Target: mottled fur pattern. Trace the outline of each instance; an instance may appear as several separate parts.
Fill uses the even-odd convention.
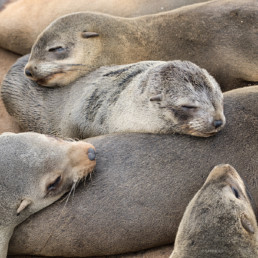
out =
[[[190,202],[187,207],[178,229],[173,252],[170,258],[227,257],[244,258],[248,257],[253,258],[258,258],[258,229],[255,215],[252,207],[244,184],[241,178],[235,169],[229,165],[219,165],[213,169],[202,187]]]
[[[179,133],[207,137],[212,135],[222,129],[225,123],[225,118],[223,112],[223,96],[219,86],[212,76],[205,70],[190,62],[176,61],[167,62],[155,61],[149,61],[120,66],[102,67],[65,87],[46,88],[38,85],[24,76],[22,71],[29,56],[20,59],[12,68],[7,75],[2,86],[2,94],[3,100],[10,115],[14,116],[19,121],[20,127],[24,130],[31,130],[43,133],[53,134],[64,137],[80,138],[118,132],[167,133]]]

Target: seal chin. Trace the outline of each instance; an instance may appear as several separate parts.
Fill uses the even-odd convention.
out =
[[[53,73],[45,77],[41,78],[35,79],[36,83],[42,86],[49,87],[60,86],[60,84],[56,82],[58,81],[58,82],[60,81],[60,77],[62,77],[64,73],[65,72],[57,72]]]
[[[208,137],[213,136],[219,131],[205,132],[195,131],[191,131],[187,133],[191,134],[190,135],[198,137]]]

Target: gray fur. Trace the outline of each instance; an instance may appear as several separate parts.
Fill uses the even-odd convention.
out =
[[[149,61],[126,65],[106,67],[102,67],[79,79],[75,82],[65,87],[46,88],[38,85],[24,76],[23,70],[29,56],[24,56],[14,65],[4,79],[2,86],[2,97],[9,114],[14,116],[23,130],[57,135],[62,137],[83,138],[117,132],[168,133],[180,133],[206,137],[214,134],[223,128],[225,121],[223,110],[223,96],[219,86],[212,76],[205,70],[190,62],[176,61],[165,62],[159,61]],[[158,95],[162,96],[161,100],[151,101],[150,99]],[[214,121],[221,121],[221,126],[215,128]]]
[[[83,142],[73,143],[58,140],[42,135],[35,133],[27,133],[17,134],[7,133],[0,136],[0,236],[0,257],[5,258],[7,253],[8,243],[15,227],[34,213],[51,204],[71,189],[71,186],[84,176],[85,176],[95,167],[95,161],[88,161],[86,149],[81,146],[94,147]],[[84,163],[81,170],[78,165],[81,165],[77,162],[81,157],[82,153],[88,167]],[[61,180],[58,184],[49,188],[60,175]],[[78,152],[78,157],[72,157],[71,151]],[[79,152],[80,149],[83,153]]]
[[[187,205],[194,195],[201,187],[213,167],[222,163],[234,166],[248,186],[250,193],[253,197],[254,212],[258,214],[258,161],[257,157],[258,149],[258,86],[253,86],[224,93],[225,114],[227,118],[227,126],[218,134],[213,137],[205,138],[198,138],[185,135],[121,134],[106,135],[88,139],[96,148],[97,154],[97,164],[91,180],[87,182],[85,186],[79,186],[71,202],[67,204],[61,217],[57,219],[60,209],[64,207],[64,203],[58,202],[32,217],[17,228],[10,243],[10,254],[22,254],[75,257],[81,257],[116,254],[130,252],[173,243],[181,219]]]
[[[243,258],[258,258],[258,229],[255,215],[243,182],[235,169],[229,165],[219,165],[214,168],[201,188],[192,199],[188,205],[181,221],[179,227],[174,246],[174,250],[170,258],[203,258],[207,257],[212,258],[226,257]]]

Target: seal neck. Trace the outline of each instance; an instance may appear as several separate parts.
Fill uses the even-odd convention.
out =
[[[12,235],[14,229],[5,229],[0,228],[0,258],[6,258],[7,256],[9,242]]]

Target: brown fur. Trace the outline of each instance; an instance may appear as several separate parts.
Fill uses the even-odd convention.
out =
[[[217,257],[258,258],[258,229],[255,215],[250,202],[244,183],[238,173],[232,166],[226,164],[216,166],[211,172],[201,189],[195,195],[188,205],[181,221],[179,227],[175,242],[174,250],[170,258],[184,258]]]
[[[131,19],[121,18],[106,15],[87,13],[78,13],[65,16],[52,23],[38,38],[33,47],[30,59],[25,69],[25,73],[32,79],[45,86],[66,85],[85,74],[103,65],[132,63],[144,60],[188,60],[204,68],[215,77],[224,91],[254,83],[258,81],[258,59],[257,55],[258,43],[257,33],[258,25],[258,6],[256,0],[218,0],[179,8],[173,11]],[[87,32],[99,34],[89,38],[84,36]]]
[[[4,132],[19,132],[20,130],[18,125],[12,117],[8,114],[2,101],[2,99],[0,99],[0,134]],[[1,48],[0,49],[0,85],[5,75],[11,66],[17,59],[20,56],[8,51]]]
[[[74,1],[70,0],[64,0],[61,2],[58,0],[52,0],[47,2],[44,0],[20,0],[15,3],[8,6],[0,15],[0,46],[8,49],[20,54],[24,54],[29,53],[32,45],[41,31],[50,23],[57,18],[63,15],[73,12],[85,11],[100,12],[118,16],[129,17],[151,14],[174,9],[182,6],[205,1],[207,0],[162,0],[158,1],[154,0],[95,0],[78,0]]]
[[[130,252],[168,244],[174,241],[178,226],[187,205],[197,191],[202,186],[210,171],[217,164],[232,164],[240,174],[249,187],[249,191],[253,198],[254,212],[258,213],[258,190],[257,186],[258,176],[257,170],[258,160],[255,156],[258,151],[258,101],[258,86],[235,90],[224,94],[224,108],[227,119],[227,124],[223,130],[215,136],[203,139],[182,135],[124,134],[108,135],[87,139],[97,148],[97,163],[95,172],[85,186],[78,187],[72,201],[67,204],[60,219],[57,219],[60,209],[64,208],[64,203],[58,202],[43,211],[32,217],[17,228],[10,243],[10,254],[21,254],[78,257],[109,255]]]
[[[0,257],[5,258],[7,254],[8,244],[15,227],[33,214],[53,203],[76,186],[82,178],[86,177],[94,168],[96,164],[94,146],[85,142],[70,142],[40,134],[34,133],[23,133],[19,134],[9,133],[5,133],[0,136],[0,201],[1,205],[0,214]]]

